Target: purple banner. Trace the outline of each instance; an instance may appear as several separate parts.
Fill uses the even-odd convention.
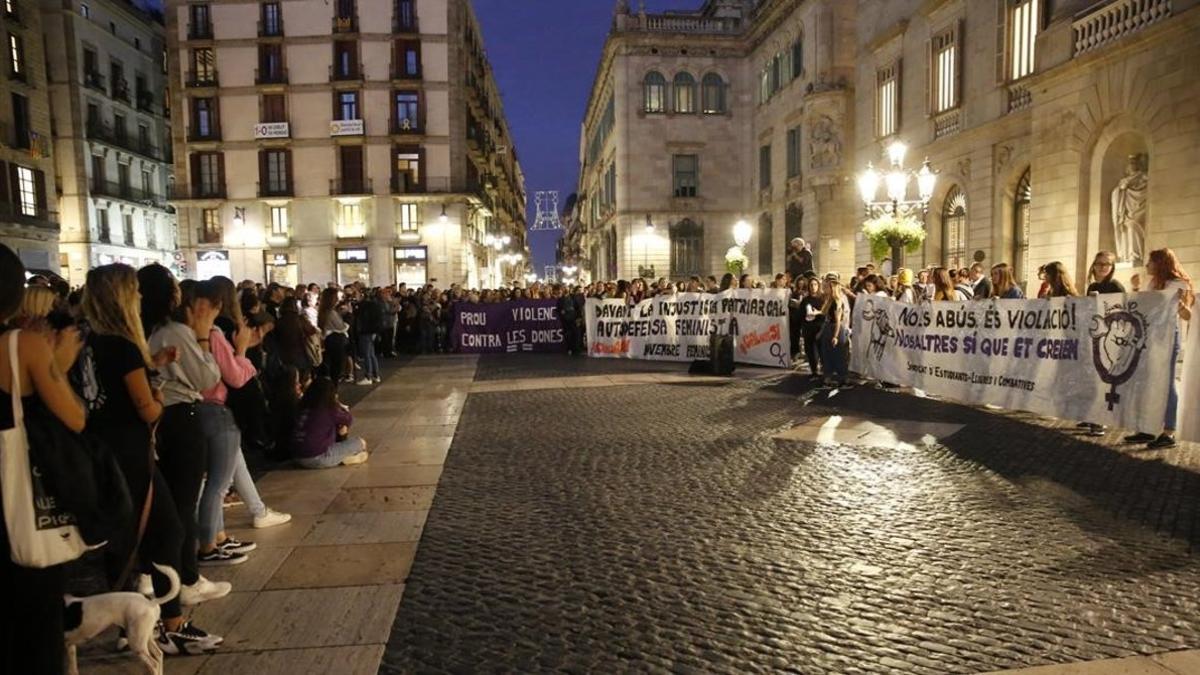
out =
[[[487,304],[458,303],[454,304],[454,321],[451,334],[455,351],[462,353],[566,352],[566,343],[555,300],[516,300],[501,303]]]

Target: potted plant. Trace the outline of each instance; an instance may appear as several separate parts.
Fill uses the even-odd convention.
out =
[[[890,254],[892,261],[892,269],[896,270],[904,265],[904,253],[914,253],[921,247],[927,234],[921,221],[910,215],[897,215],[886,213],[864,222],[862,231],[871,244],[871,255],[874,260],[881,260]]]
[[[749,260],[742,247],[738,246],[734,246],[729,249],[725,255],[726,270],[738,278],[749,265]]]

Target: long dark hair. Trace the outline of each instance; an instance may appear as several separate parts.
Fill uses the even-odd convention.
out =
[[[326,288],[321,292],[318,308],[318,327],[324,329],[328,322],[329,312],[334,311],[337,303],[337,289],[333,288]]]
[[[138,284],[141,295],[141,317],[143,330],[147,338],[154,329],[167,323],[172,317],[172,312],[176,309],[177,295],[177,287],[174,277],[166,267],[156,263],[140,268],[137,273]]]
[[[1044,271],[1045,279],[1050,286],[1050,297],[1068,297],[1079,296],[1063,263],[1056,261],[1046,265]]]
[[[6,321],[15,314],[21,305],[25,291],[25,269],[18,255],[7,246],[0,243],[0,322]]]
[[[330,378],[322,376],[314,379],[310,384],[300,401],[301,408],[314,410],[319,409],[334,409],[339,405],[337,395],[337,386]]]

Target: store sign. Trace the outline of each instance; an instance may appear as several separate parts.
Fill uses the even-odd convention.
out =
[[[290,134],[289,122],[276,122],[274,123],[259,123],[254,126],[254,138],[259,139],[282,138],[288,138]]]
[[[204,280],[217,276],[231,277],[230,256],[228,250],[208,250],[199,253],[197,257],[196,272],[197,279]]]
[[[401,247],[394,250],[395,259],[399,261],[423,261],[427,259],[427,249],[424,247]]]
[[[345,263],[366,262],[368,259],[367,249],[338,249],[336,253],[336,259],[338,263]]]
[[[334,120],[330,122],[330,136],[343,136],[358,135],[360,136],[364,134],[364,121],[360,119],[355,120]]]
[[[290,264],[290,258],[288,254],[281,254],[277,253],[272,255],[270,264],[274,266],[286,266]]]

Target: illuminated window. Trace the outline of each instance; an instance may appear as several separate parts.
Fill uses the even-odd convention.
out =
[[[666,80],[661,74],[655,71],[652,71],[645,76],[644,83],[644,100],[643,111],[649,113],[661,113],[665,111],[666,91]]]
[[[272,235],[278,237],[287,237],[289,230],[288,212],[287,207],[281,206],[274,206],[270,208],[271,230]]]
[[[686,72],[681,72],[676,75],[673,82],[674,98],[674,112],[684,114],[690,114],[696,112],[695,91],[695,80],[691,74]]]
[[[702,84],[702,111],[706,114],[720,114],[725,112],[725,85],[721,75],[714,73],[708,73],[703,77]]]
[[[397,225],[400,232],[417,232],[421,225],[419,205],[415,203],[400,203],[397,210],[398,214]]]
[[[33,217],[38,216],[37,201],[37,186],[34,171],[28,167],[17,166],[17,195],[21,215]]]
[[[932,53],[933,113],[941,113],[956,108],[959,104],[959,91],[958,74],[959,66],[958,57],[957,30],[953,29],[935,37],[931,43]]]
[[[338,236],[344,238],[360,238],[365,237],[365,223],[362,217],[362,209],[360,204],[356,203],[343,203],[341,206],[341,221],[339,229]]]
[[[900,66],[898,62],[877,71],[876,117],[876,136],[882,138],[895,134],[898,128],[900,108],[899,93],[899,82]]]
[[[1040,0],[1010,0],[1008,33],[1009,79],[1015,81],[1023,78],[1033,73],[1034,69],[1035,44],[1040,22]]]

